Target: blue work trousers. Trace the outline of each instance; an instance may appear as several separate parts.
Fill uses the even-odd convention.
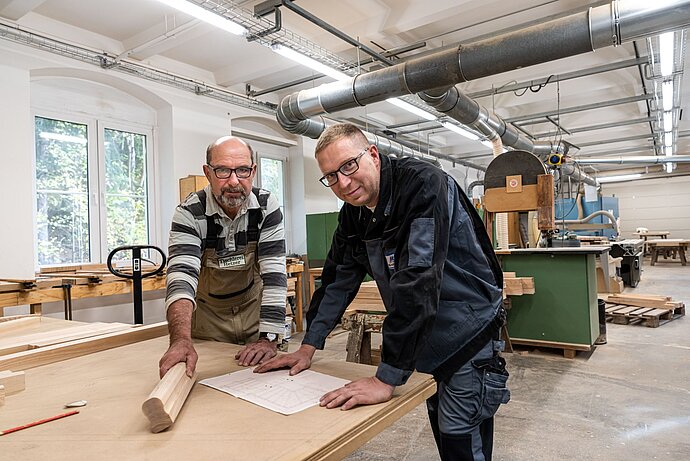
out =
[[[427,400],[427,407],[432,428],[442,461],[490,461],[492,456],[493,438],[493,418],[500,404],[509,402],[510,394],[507,385],[508,374],[505,368],[505,361],[498,355],[500,347],[498,341],[490,341],[469,362],[464,365],[449,378],[437,384],[437,393]]]

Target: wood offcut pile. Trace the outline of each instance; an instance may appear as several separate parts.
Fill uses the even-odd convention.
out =
[[[608,296],[606,307],[606,320],[618,324],[630,324],[639,323],[645,326],[654,328],[660,326],[662,320],[670,321],[685,315],[685,306],[683,302],[673,301],[671,296],[649,295],[618,294]]]

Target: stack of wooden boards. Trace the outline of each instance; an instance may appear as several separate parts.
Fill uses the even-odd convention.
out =
[[[681,316],[685,316],[685,306],[683,302],[673,301],[671,296],[649,295],[635,295],[634,294],[616,294],[608,296],[606,308],[606,316],[607,320],[617,324],[624,324],[639,323],[649,327],[657,327],[661,324],[661,320],[669,321]]]
[[[526,295],[535,293],[534,277],[517,277],[515,272],[503,272],[504,281],[503,292],[504,298],[508,296],[515,296]]]
[[[163,322],[150,325],[139,326],[119,323],[85,323],[66,321],[33,315],[12,317],[0,317],[0,366],[0,370],[25,370],[33,367],[47,364],[160,336],[167,335],[167,323]]]
[[[41,313],[41,304],[48,302],[64,302],[67,296],[72,300],[77,299],[131,293],[131,281],[112,275],[105,264],[85,264],[81,265],[43,267],[34,279],[0,279],[0,316],[4,307],[30,305],[32,313]],[[154,277],[142,279],[142,289],[146,291],[157,290],[165,288],[165,271]],[[151,272],[155,266],[143,264],[142,271]],[[117,269],[125,273],[132,270],[124,266]]]

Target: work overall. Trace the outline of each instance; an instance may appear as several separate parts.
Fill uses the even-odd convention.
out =
[[[192,334],[194,338],[227,342],[241,345],[256,342],[259,337],[259,325],[261,305],[262,281],[257,268],[256,253],[258,237],[258,211],[250,208],[247,233],[237,235],[235,252],[225,249],[217,250],[219,228],[211,217],[207,217],[208,226],[207,237],[202,255],[201,268],[196,298],[197,306],[192,315]]]

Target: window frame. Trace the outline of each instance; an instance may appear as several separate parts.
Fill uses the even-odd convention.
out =
[[[290,189],[289,184],[289,175],[287,174],[288,168],[289,157],[287,153],[284,154],[263,150],[263,145],[272,146],[279,148],[282,146],[278,146],[262,141],[248,140],[255,152],[255,159],[257,166],[257,174],[255,178],[256,187],[261,187],[262,182],[261,159],[264,158],[281,161],[283,164],[282,170],[283,180],[283,189],[282,194],[284,203],[282,205],[286,250],[292,247],[292,232],[288,232],[291,227],[291,219],[290,215],[287,211],[290,200],[288,193]]]
[[[36,147],[35,142],[37,117],[84,125],[87,127],[87,167],[89,235],[89,263],[105,263],[108,255],[106,231],[107,227],[105,193],[105,142],[104,130],[109,129],[134,133],[146,136],[146,159],[148,244],[152,245],[160,241],[159,210],[159,199],[156,193],[158,179],[156,174],[157,156],[154,137],[155,133],[154,127],[146,124],[129,122],[106,117],[98,117],[94,115],[68,111],[58,111],[46,108],[36,108],[31,111],[33,130],[33,156],[34,225],[33,234],[34,244],[35,266],[40,268],[38,257],[38,246],[36,212],[36,200],[37,196],[36,185]],[[77,263],[63,262],[68,265]]]

